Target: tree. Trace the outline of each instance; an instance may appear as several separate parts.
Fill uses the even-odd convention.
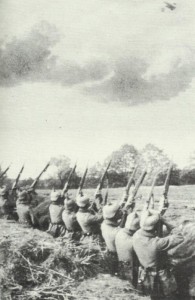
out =
[[[164,177],[165,179],[167,169],[168,169],[170,162],[170,161],[166,154],[164,154],[163,150],[159,149],[159,148],[152,144],[147,144],[140,153],[140,163],[139,163],[142,168],[147,168],[147,173],[148,171],[147,177],[145,181],[146,184],[151,184],[153,178],[157,172],[161,172],[161,176],[159,175],[158,179],[158,183],[159,185]]]
[[[137,149],[132,145],[124,144],[119,150],[112,152],[110,156],[105,159],[104,165],[107,165],[109,160],[113,160],[112,161],[110,168],[111,171],[114,171],[118,173],[126,173],[128,174],[136,164],[138,160],[139,156]]]
[[[68,176],[71,169],[70,166],[71,161],[69,160],[71,159],[64,155],[62,155],[58,157],[52,157],[50,160],[50,165],[53,166],[53,174],[50,178],[50,183],[52,184],[53,183],[55,187],[61,188],[62,189]],[[51,182],[52,180],[52,183]]]

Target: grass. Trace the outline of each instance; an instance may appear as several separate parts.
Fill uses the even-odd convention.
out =
[[[42,299],[53,300],[76,299],[120,299],[124,300],[129,299],[135,300],[140,299],[149,299],[146,297],[141,297],[135,293],[129,283],[109,274],[109,265],[106,260],[104,251],[100,244],[95,243],[85,244],[71,242],[66,239],[54,239],[46,233],[38,230],[24,227],[16,223],[0,220],[0,261],[2,262],[0,266],[0,282],[1,288],[0,295],[0,299],[7,300],[35,300]],[[195,186],[183,186],[181,187],[171,187],[169,192],[170,206],[166,213],[167,218],[176,225],[180,224],[184,219],[195,221]],[[185,234],[187,236],[186,243],[189,249],[187,252],[184,244],[182,250],[180,249],[170,254],[173,260],[182,260],[184,251],[194,258],[194,248],[191,242],[194,230],[194,228],[187,228]],[[136,208],[139,212],[143,205],[145,199],[149,193],[150,188],[146,187],[142,187],[139,192],[142,199],[137,201]],[[109,198],[114,201],[120,200],[123,194],[124,189],[110,189]],[[155,191],[156,207],[162,193],[162,187],[156,187]],[[37,191],[42,197],[46,197],[48,203],[50,191]],[[85,193],[93,198],[94,190],[86,190]],[[71,190],[73,198],[76,191]]]

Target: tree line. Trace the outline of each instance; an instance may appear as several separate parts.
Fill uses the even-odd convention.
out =
[[[102,163],[98,162],[89,168],[85,184],[85,188],[93,188],[97,187],[99,180],[109,161],[112,161],[109,171],[108,179],[105,184],[111,187],[124,187],[127,183],[130,174],[135,166],[138,165],[137,178],[145,167],[148,172],[144,182],[145,185],[150,185],[157,172],[158,174],[156,185],[162,185],[164,182],[167,170],[170,163],[169,157],[160,149],[152,144],[147,144],[140,152],[132,145],[124,144],[117,150],[112,152]],[[71,159],[64,155],[62,156],[51,158],[50,163],[52,169],[52,173],[48,178],[40,180],[38,186],[41,189],[62,188],[67,179],[71,169]],[[183,169],[179,169],[175,163],[174,165],[170,185],[186,185],[195,184],[195,156],[192,156],[189,166]],[[72,178],[70,185],[71,188],[77,188],[82,175],[76,169],[76,171]],[[6,174],[0,181],[0,184],[6,184],[10,187],[13,183],[14,179],[10,179]],[[20,179],[19,186],[31,185],[34,179],[32,178]],[[0,172],[3,170],[0,167]]]

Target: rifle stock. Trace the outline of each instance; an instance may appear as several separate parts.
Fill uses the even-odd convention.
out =
[[[152,184],[151,188],[150,193],[147,200],[146,201],[145,209],[147,210],[147,208],[148,210],[151,203],[151,201],[153,197],[154,188],[156,184],[156,183],[159,173],[157,173],[154,178]]]
[[[168,200],[168,193],[170,184],[171,174],[173,168],[173,164],[171,163],[170,163],[164,185],[163,191],[163,195],[162,202],[163,200],[161,207],[159,211],[162,216],[166,211],[169,205]],[[157,230],[157,235],[160,237],[164,236],[163,235],[163,224],[161,220],[160,219]]]
[[[62,191],[62,196],[64,196],[64,194],[68,191],[70,182],[72,178],[72,177],[75,172],[77,166],[76,163],[70,172],[67,180]]]
[[[130,176],[126,187],[125,190],[124,195],[121,202],[121,206],[127,201],[129,194],[130,189],[131,187],[135,182],[134,177],[135,179],[135,175],[138,167],[137,165],[133,170],[133,171]]]
[[[95,193],[95,198],[97,196],[98,192],[102,190],[105,178],[107,174],[109,168],[111,164],[111,160],[110,160],[102,176],[98,185]]]
[[[88,166],[85,170],[85,171],[82,177],[78,188],[77,195],[81,194],[82,192],[82,191],[85,181],[88,170]]]
[[[132,211],[135,205],[135,198],[139,189],[139,188],[141,185],[147,173],[146,169],[145,169],[140,176],[135,185],[135,187],[133,191],[132,190],[132,194],[131,196],[127,201],[125,205],[126,210],[127,209],[131,208]]]
[[[174,164],[170,163],[165,181],[163,191],[162,205],[161,206],[160,213],[163,215],[166,211],[168,207],[169,203],[168,202],[168,193],[170,184],[171,174],[173,169],[173,165]]]
[[[17,188],[19,180],[24,168],[24,164],[19,172],[17,177],[14,183],[13,182],[12,191]]]
[[[34,189],[36,186],[40,178],[45,171],[46,171],[50,164],[48,162],[47,164],[41,172],[34,181],[31,185],[31,186],[29,187]]]

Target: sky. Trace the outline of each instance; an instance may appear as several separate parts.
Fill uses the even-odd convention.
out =
[[[92,164],[97,161],[103,161],[105,157],[125,143],[132,144],[140,150],[149,142],[164,150],[181,168],[187,165],[190,155],[195,149],[195,103],[194,99],[195,89],[195,1],[176,0],[176,9],[170,10],[163,1],[157,0],[73,0],[46,0],[0,0],[0,30],[1,34],[0,51],[0,136],[1,140],[0,157],[2,168],[12,163],[8,176],[15,177],[24,162],[26,164],[22,177],[35,176],[50,158],[59,155],[68,155],[74,164],[75,159],[82,170],[87,163]]]

